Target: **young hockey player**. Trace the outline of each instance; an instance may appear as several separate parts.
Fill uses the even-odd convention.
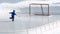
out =
[[[10,20],[11,18],[13,22],[16,14],[14,9],[13,12],[10,12],[11,15]]]

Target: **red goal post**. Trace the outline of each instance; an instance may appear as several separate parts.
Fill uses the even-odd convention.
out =
[[[34,15],[38,15],[45,16],[49,16],[50,14],[49,13],[49,4],[42,4],[36,3],[33,3],[29,4],[29,14],[31,17],[31,6],[34,5],[40,5],[41,7],[42,13],[43,14],[32,14]],[[43,7],[41,6],[46,5],[48,6],[47,9],[48,7],[47,11],[47,14],[44,14]]]

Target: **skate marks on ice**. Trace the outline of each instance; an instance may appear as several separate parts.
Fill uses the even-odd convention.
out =
[[[19,19],[17,18],[15,23],[16,29],[20,30],[18,29],[24,29],[29,28],[27,29],[39,27],[44,25],[47,24],[53,23],[59,20],[60,20],[59,16],[58,18],[55,16],[50,17],[46,16],[41,17],[43,16],[34,16],[28,17],[30,16],[26,17],[28,16],[21,17],[23,16],[19,17]]]

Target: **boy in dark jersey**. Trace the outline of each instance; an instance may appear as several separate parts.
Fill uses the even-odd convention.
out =
[[[9,13],[11,14],[10,20],[11,18],[13,22],[16,14],[14,9],[13,12]]]

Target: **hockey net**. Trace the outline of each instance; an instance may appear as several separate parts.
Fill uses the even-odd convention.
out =
[[[30,16],[33,15],[45,16],[49,16],[50,15],[49,12],[49,4],[43,4],[31,3],[33,4],[29,4],[29,14]]]

